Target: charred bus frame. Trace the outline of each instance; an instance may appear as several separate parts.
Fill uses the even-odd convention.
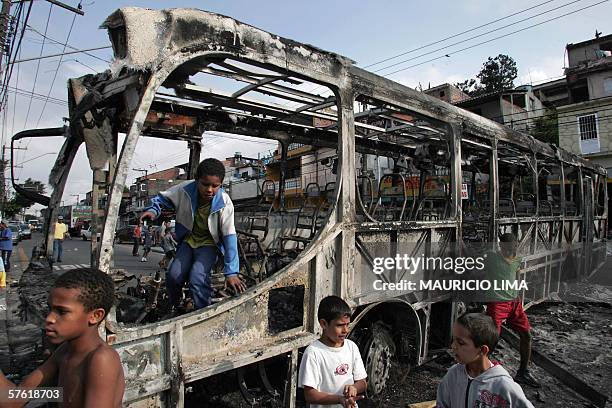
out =
[[[38,252],[43,257],[52,250],[52,227],[73,159],[81,143],[86,145],[93,176],[93,203],[106,193],[105,209],[94,209],[92,223],[101,233],[100,243],[92,240],[91,262],[106,272],[112,272],[113,242],[119,206],[134,150],[141,135],[184,141],[190,150],[189,176],[193,176],[200,156],[202,135],[207,130],[278,140],[284,159],[291,143],[336,150],[337,174],[325,217],[294,261],[251,288],[242,295],[180,317],[143,325],[124,325],[109,315],[104,331],[107,341],[116,347],[124,364],[127,384],[125,400],[130,406],[183,406],[185,384],[282,355],[288,356],[285,404],[294,407],[298,350],[316,339],[316,307],[322,297],[333,293],[345,298],[354,310],[353,334],[366,358],[372,391],[381,391],[388,374],[390,358],[395,355],[417,365],[425,360],[435,336],[440,345],[447,341],[456,307],[447,294],[419,291],[390,293],[372,290],[372,254],[378,244],[410,242],[425,253],[445,253],[448,243],[460,243],[468,239],[496,240],[497,234],[510,230],[517,234],[524,259],[523,274],[534,284],[524,299],[535,303],[558,291],[568,253],[579,259],[577,275],[585,276],[601,266],[605,258],[604,234],[607,229],[605,169],[523,134],[359,68],[347,58],[262,31],[228,17],[197,10],[178,9],[158,11],[130,8],[115,11],[101,26],[108,30],[115,57],[109,72],[69,80],[70,125],[65,127],[20,132],[13,139],[64,135],[65,141],[49,179],[55,190],[50,197],[41,197],[14,184],[19,192],[50,207],[44,230],[47,238]],[[269,329],[277,290],[299,287],[300,321],[279,331]],[[245,85],[234,92],[222,92],[192,84],[190,77],[202,73],[238,81]],[[286,227],[287,211],[268,213],[278,238]],[[304,81],[329,88],[332,96],[323,96],[303,88]],[[500,197],[500,180],[511,172],[509,197]],[[281,171],[277,196],[281,209],[286,177]],[[396,270],[381,277],[391,282],[399,278]],[[252,94],[263,94],[275,101],[254,99]],[[280,104],[276,100],[299,103],[296,108]],[[394,163],[383,170],[380,158]],[[119,150],[118,133],[127,135]],[[558,182],[548,182],[550,173],[556,175]],[[468,191],[468,200],[462,200],[462,188]]]

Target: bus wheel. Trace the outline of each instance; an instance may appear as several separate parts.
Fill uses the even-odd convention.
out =
[[[391,367],[391,363],[396,351],[396,347],[389,330],[388,326],[378,320],[377,322],[373,323],[369,332],[365,337],[365,345],[364,350],[365,360],[364,362],[367,374],[368,390],[371,395],[379,395],[383,390],[390,375]]]

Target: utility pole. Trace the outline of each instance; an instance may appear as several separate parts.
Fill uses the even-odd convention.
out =
[[[7,192],[5,176],[7,161],[5,158],[5,152],[7,148],[5,144],[2,148],[0,163],[0,216],[4,219],[4,212],[6,201]],[[27,150],[26,148],[18,147],[14,147],[14,149]]]
[[[145,174],[144,178],[145,177],[146,178],[148,174],[148,170],[146,169],[138,169],[134,168],[132,169],[133,171],[144,172]]]
[[[2,61],[5,51],[5,46],[7,39],[7,35],[9,30],[10,12],[11,4],[11,0],[2,0],[2,6],[0,12],[0,66],[0,73],[3,72],[2,67]]]

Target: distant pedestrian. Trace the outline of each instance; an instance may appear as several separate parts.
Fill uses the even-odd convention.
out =
[[[55,223],[54,228],[53,256],[54,262],[62,262],[63,246],[63,242],[67,235],[68,231],[67,225],[64,222],[63,216],[58,216],[57,222]]]
[[[7,221],[3,220],[0,223],[0,249],[2,258],[6,272],[10,272],[10,257],[12,253],[13,248],[12,237],[12,230],[8,226]]]
[[[144,249],[143,256],[141,260],[141,262],[147,262],[147,258],[149,253],[150,253],[153,241],[153,228],[150,224],[143,232],[143,237]]]
[[[161,244],[163,250],[165,254],[164,258],[159,262],[159,266],[165,269],[176,255],[176,251],[177,243],[174,238],[171,227],[167,227],[164,232]]]
[[[133,244],[132,255],[134,256],[138,256],[139,248],[140,243],[142,235],[142,222],[141,222],[134,228],[133,233]]]

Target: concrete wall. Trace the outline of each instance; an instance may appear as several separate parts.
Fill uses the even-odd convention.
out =
[[[607,71],[605,72],[599,72],[593,73],[589,75],[588,80],[589,100],[597,99],[612,96],[612,71]]]
[[[501,113],[503,116],[503,123],[507,126],[512,128],[518,131],[525,131],[527,128],[528,122],[527,120],[529,116],[527,111],[520,107],[509,102],[502,98],[501,103]],[[517,95],[514,96],[518,98],[523,96]]]
[[[594,51],[599,50],[599,44],[590,44],[588,45],[568,50],[568,56],[569,68],[574,67],[586,61],[592,61],[597,59]]]
[[[494,100],[474,107],[463,108],[476,113],[482,116],[490,119],[495,121],[499,123],[503,123],[502,111],[500,109],[500,105],[499,99]]]
[[[247,181],[243,181],[230,184],[230,192],[229,194],[231,199],[237,201],[235,200],[247,199],[251,198],[258,197],[258,183],[260,186],[263,180],[251,180]]]
[[[602,99],[563,106],[558,108],[559,134],[559,142],[561,147],[571,152],[579,155],[583,154],[580,147],[580,140],[578,122],[578,117],[589,114],[597,114],[598,119],[597,123],[600,148],[599,153],[603,154],[608,153],[612,154],[612,97]],[[597,161],[596,156],[593,156],[593,161]]]

